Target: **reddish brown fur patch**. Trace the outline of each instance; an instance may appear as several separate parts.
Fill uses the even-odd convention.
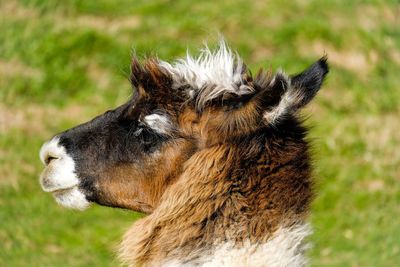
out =
[[[100,198],[104,205],[112,205],[146,213],[151,213],[158,205],[162,195],[167,187],[174,182],[181,170],[183,162],[189,157],[192,149],[192,145],[188,141],[180,140],[166,146],[160,151],[156,152],[153,158],[148,159],[146,165],[139,168],[134,164],[127,164],[114,166],[105,170],[97,185],[102,193]]]

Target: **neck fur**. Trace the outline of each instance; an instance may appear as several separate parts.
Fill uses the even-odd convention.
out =
[[[292,153],[285,153],[279,145],[279,154],[274,155],[274,147],[269,145],[268,150],[272,155],[264,154],[265,147],[259,145],[260,138],[244,142],[241,149],[227,144],[217,145],[202,150],[194,154],[185,164],[182,172],[176,182],[169,187],[163,195],[159,205],[152,214],[136,222],[125,235],[121,247],[120,258],[129,265],[158,266],[305,266],[303,255],[305,247],[303,241],[310,231],[305,219],[311,196],[307,147],[306,143],[300,143],[290,148]]]

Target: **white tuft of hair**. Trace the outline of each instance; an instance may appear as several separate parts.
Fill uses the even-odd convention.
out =
[[[167,134],[171,132],[172,130],[172,124],[166,115],[163,115],[154,113],[154,114],[147,115],[144,119],[144,122],[151,128],[157,132],[161,134]]]
[[[275,232],[273,237],[265,243],[260,243],[252,244],[249,240],[245,240],[241,246],[235,246],[233,242],[228,242],[218,245],[213,252],[205,252],[203,256],[200,255],[192,261],[187,261],[183,262],[178,259],[171,259],[165,262],[162,266],[173,267],[190,267],[194,266],[211,267],[250,267],[254,266],[265,267],[303,267],[308,265],[308,262],[304,255],[310,245],[305,242],[305,238],[311,234],[311,226],[307,223],[300,223],[288,228],[286,227],[281,227]]]
[[[199,57],[194,57],[187,53],[186,58],[179,59],[171,64],[164,61],[160,61],[160,66],[167,70],[173,77],[175,82],[175,86],[189,85],[191,87],[187,93],[191,97],[197,96],[197,103],[198,107],[203,107],[208,102],[226,93],[231,93],[239,95],[244,95],[252,92],[253,88],[244,84],[243,75],[247,70],[240,57],[229,48],[223,40],[221,40],[217,49],[213,51],[209,49],[207,45],[201,51]]]

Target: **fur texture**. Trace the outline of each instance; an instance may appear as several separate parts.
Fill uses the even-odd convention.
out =
[[[196,104],[198,109],[202,109],[209,102],[225,94],[245,95],[253,92],[254,88],[248,85],[247,79],[247,69],[240,57],[232,52],[230,48],[226,45],[224,41],[220,41],[219,48],[213,52],[206,46],[196,58],[187,53],[186,58],[178,60],[171,64],[162,60],[159,64],[162,68],[166,69],[173,78],[175,87],[179,87],[183,85],[188,85],[188,94],[190,98],[196,97]]]
[[[41,156],[46,166],[42,181],[48,180],[53,184],[63,184],[64,174],[51,175],[50,169],[56,165],[74,174],[73,187],[66,186],[69,192],[49,190],[42,182],[44,190],[53,192],[59,202],[68,207],[80,207],[77,203],[97,203],[102,205],[129,209],[146,213],[148,216],[137,221],[125,234],[119,252],[121,260],[131,266],[302,266],[306,264],[304,257],[304,238],[309,232],[306,220],[313,194],[313,187],[307,130],[297,116],[297,111],[303,107],[316,95],[328,71],[326,57],[321,59],[299,74],[290,76],[279,72],[275,74],[261,70],[253,77],[240,58],[222,42],[216,52],[205,48],[198,57],[188,56],[171,64],[157,59],[148,59],[141,63],[136,57],[132,59],[130,80],[133,87],[133,96],[128,102],[93,119],[57,135],[57,140],[44,145]],[[71,169],[65,161],[56,159],[60,150],[64,159],[74,159]]]
[[[270,267],[295,266],[298,267],[307,266],[307,260],[303,255],[308,246],[304,240],[311,232],[309,224],[300,224],[289,228],[279,228],[270,240],[261,244],[255,244],[246,239],[240,246],[231,242],[215,245],[210,251],[199,253],[200,254],[196,260],[192,261],[183,262],[179,259],[169,259],[160,265],[167,267],[190,267],[194,266],[209,267],[240,267],[247,266]]]

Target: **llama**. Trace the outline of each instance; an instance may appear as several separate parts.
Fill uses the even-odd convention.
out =
[[[56,135],[41,147],[40,157],[46,167],[39,180],[44,191],[52,193],[58,203],[66,207],[83,210],[92,203],[142,212],[148,215],[135,222],[124,236],[120,246],[119,255],[122,261],[131,266],[306,266],[308,261],[304,255],[307,245],[304,240],[312,231],[306,218],[313,195],[309,146],[306,138],[307,132],[298,113],[318,92],[328,71],[327,59],[323,57],[299,74],[289,76],[283,73],[260,70],[254,77],[238,55],[222,42],[216,50],[205,48],[198,57],[188,56],[171,63],[153,57],[140,62],[134,57],[132,61],[130,81],[133,87],[133,95],[126,103],[87,122]]]

